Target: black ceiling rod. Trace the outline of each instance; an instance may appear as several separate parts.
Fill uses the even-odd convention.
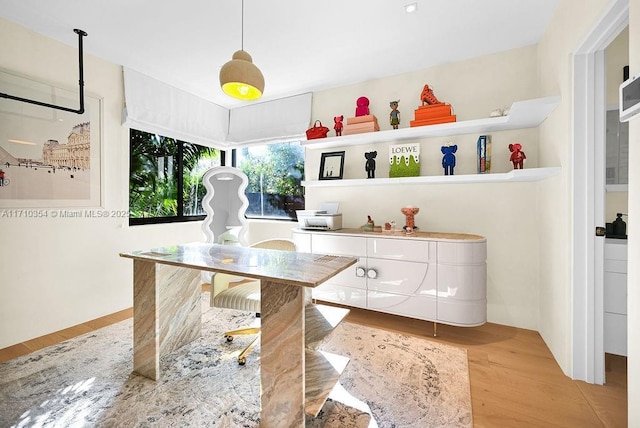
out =
[[[79,109],[74,109],[33,100],[28,99],[6,94],[7,93],[0,93],[0,97],[37,105],[79,114],[83,114],[85,112],[84,101],[84,92],[83,69],[83,37],[88,35],[87,33],[79,29],[72,30],[78,35],[79,55],[79,98],[80,105]]]

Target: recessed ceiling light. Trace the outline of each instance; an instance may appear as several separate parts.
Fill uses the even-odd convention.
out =
[[[412,13],[417,11],[417,3],[412,3],[404,6],[406,14],[407,13]]]

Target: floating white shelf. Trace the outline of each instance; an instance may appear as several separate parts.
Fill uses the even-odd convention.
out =
[[[390,178],[362,179],[328,180],[303,181],[302,185],[308,188],[313,187],[332,187],[380,185],[434,184],[455,184],[488,183],[523,182],[539,181],[560,174],[562,168],[558,167],[546,167],[542,168],[533,168],[529,169],[515,170],[505,173],[470,174],[464,175],[442,176],[425,176]]]
[[[382,131],[328,138],[301,141],[300,144],[309,148],[329,148],[388,142],[396,142],[404,140],[465,134],[481,134],[492,132],[515,129],[531,128],[539,126],[546,118],[559,104],[560,96],[554,96],[514,102],[511,107],[508,115],[494,118],[488,118],[416,127]]]

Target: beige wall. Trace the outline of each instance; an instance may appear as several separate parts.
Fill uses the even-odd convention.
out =
[[[117,256],[120,252],[177,243],[203,240],[199,222],[168,225],[156,225],[129,227],[126,219],[48,219],[0,218],[0,349],[8,346],[130,307],[132,303],[132,262]],[[121,67],[85,54],[85,90],[103,99],[102,177],[103,185],[103,207],[109,210],[128,210],[128,130],[121,125],[123,86]],[[77,47],[64,45],[0,18],[0,68],[57,86],[72,89],[77,88]],[[256,232],[251,226],[248,239],[252,242],[274,235],[289,237],[292,223],[265,228],[267,233]]]
[[[307,209],[316,209],[324,201],[340,201],[344,227],[357,227],[365,223],[368,214],[379,224],[392,220],[404,225],[404,217],[400,212],[401,207],[412,205],[421,208],[415,222],[422,230],[481,234],[488,238],[488,317],[491,322],[533,329],[538,329],[538,251],[537,234],[542,225],[535,215],[538,203],[537,183],[492,183],[488,184],[447,184],[399,186],[395,185],[327,188],[312,187],[306,190]],[[389,101],[400,98],[401,128],[408,127],[414,111],[420,104],[419,95],[425,83],[431,85],[438,99],[451,103],[459,121],[484,118],[495,108],[510,106],[513,102],[537,97],[537,50],[534,45],[497,54],[321,92],[314,94],[312,117],[328,125],[333,123],[333,116],[342,114],[348,117],[354,116],[356,99],[363,94],[371,100],[370,112],[378,118],[381,129],[389,129]],[[443,175],[440,147],[449,142],[458,144],[456,174],[471,174],[476,172],[476,134],[436,138],[421,139],[421,175]],[[317,180],[321,152],[346,150],[344,178],[366,178],[364,152],[378,151],[376,177],[388,177],[388,142],[371,146],[365,145],[332,149],[306,149],[306,180]],[[526,169],[538,165],[538,129],[525,129],[492,133],[492,172],[506,172],[512,169],[509,157],[508,144],[517,141],[521,142],[527,155]]]

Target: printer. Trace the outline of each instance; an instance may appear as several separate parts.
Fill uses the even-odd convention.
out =
[[[342,228],[342,214],[338,213],[339,203],[322,203],[319,210],[296,210],[299,228],[307,230],[337,230]]]

